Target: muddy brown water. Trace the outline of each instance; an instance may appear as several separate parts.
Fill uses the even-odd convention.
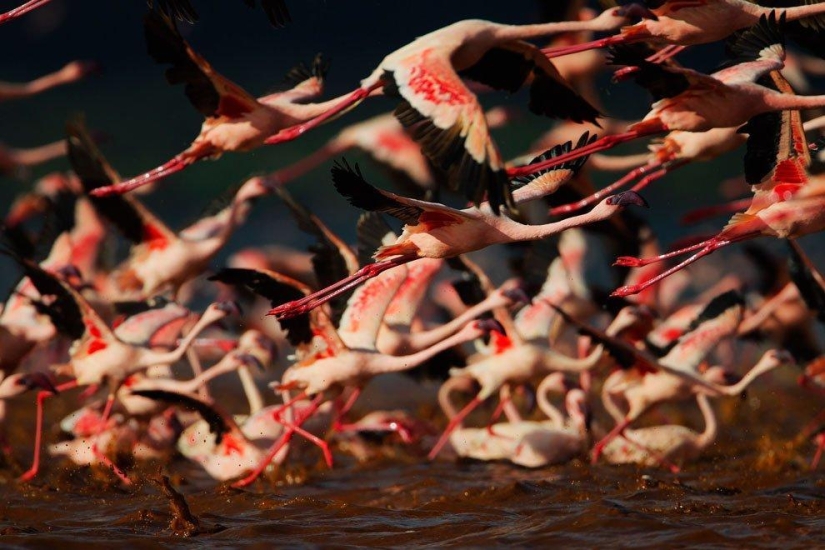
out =
[[[245,491],[209,481],[196,468],[179,459],[130,469],[134,487],[119,487],[107,470],[72,467],[61,463],[47,463],[41,476],[29,485],[16,482],[22,466],[8,463],[0,472],[0,545],[4,548],[59,545],[63,548],[176,546],[230,547],[247,546],[463,546],[560,544],[569,547],[656,548],[678,546],[768,548],[825,547],[825,477],[807,468],[815,446],[795,435],[820,409],[821,401],[791,386],[773,391],[771,381],[746,398],[715,401],[722,429],[718,442],[699,460],[675,475],[661,469],[587,464],[586,460],[535,470],[479,462],[427,461],[422,451],[391,444],[372,448],[377,457],[362,463],[339,451],[332,471],[312,460],[279,470]],[[183,494],[199,524],[196,530],[174,526],[169,500],[154,481],[160,468],[168,472],[176,489]],[[33,412],[30,401],[13,401],[10,435],[19,462],[28,460]],[[56,418],[69,408],[55,403],[47,412],[47,418]],[[699,417],[691,413],[686,420],[692,422]]]

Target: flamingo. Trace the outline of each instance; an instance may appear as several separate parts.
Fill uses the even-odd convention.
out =
[[[525,342],[517,329],[507,334],[496,332],[492,333],[492,343],[493,353],[485,358],[460,369],[451,369],[450,378],[442,386],[439,392],[441,404],[450,420],[441,437],[432,448],[429,456],[432,460],[450,439],[453,432],[473,410],[500,389],[511,384],[528,382],[539,374],[545,374],[549,371],[558,371],[582,373],[595,367],[601,359],[604,350],[603,346],[598,346],[591,352],[582,358],[571,358],[544,345]],[[479,391],[462,410],[453,415],[453,406],[445,407],[449,394],[453,389],[471,387],[473,382],[480,386]],[[621,319],[610,331],[619,330],[619,322],[624,326],[625,319]]]
[[[716,440],[718,429],[717,421],[707,395],[698,394],[696,400],[706,425],[701,433],[680,425],[663,425],[651,427],[625,430],[622,439],[614,439],[605,448],[602,455],[607,462],[614,464],[634,463],[646,466],[656,466],[669,463],[674,470],[678,472],[678,465],[695,459]]]
[[[607,218],[631,204],[645,206],[646,202],[636,193],[626,193],[606,198],[590,212],[554,223],[530,226],[494,214],[485,203],[482,208],[452,209],[441,204],[405,198],[373,187],[364,180],[356,166],[355,170],[344,164],[333,167],[333,181],[338,191],[345,195],[353,205],[373,211],[381,211],[397,217],[406,223],[403,233],[394,244],[382,246],[374,255],[377,262],[366,266],[349,277],[329,287],[297,301],[284,304],[271,310],[270,314],[285,318],[306,312],[357,285],[391,268],[406,264],[420,258],[449,258],[495,244],[540,239],[568,229]],[[548,182],[555,188],[559,181],[551,176],[543,176],[536,187],[525,185],[514,198],[524,200],[543,195],[543,186]],[[559,178],[571,177],[572,170],[562,170]]]
[[[253,200],[273,191],[265,178],[253,177],[238,188],[229,204],[176,234],[164,224],[136,199],[131,197],[90,197],[95,208],[112,223],[134,244],[129,257],[114,271],[113,278],[118,292],[136,292],[141,296],[150,296],[169,287],[174,298],[185,283],[202,272],[222,248],[245,218]],[[117,180],[116,174],[96,147],[81,124],[71,122],[68,127],[69,158],[86,191],[91,192]]]
[[[70,351],[70,359],[66,370],[74,376],[74,380],[56,387],[59,391],[78,386],[99,385],[108,381],[110,388],[102,418],[107,419],[112,407],[117,389],[129,375],[156,365],[173,364],[181,358],[200,332],[208,326],[236,311],[236,306],[231,303],[212,303],[177,348],[166,353],[125,343],[118,339],[81,294],[36,264],[19,258],[15,258],[38,291],[44,297],[51,296],[55,299],[48,304],[41,302],[43,308],[57,329],[71,338],[74,343]],[[41,392],[38,396],[37,429],[35,440],[35,452],[32,467],[22,475],[21,480],[30,480],[37,474],[39,467],[39,454],[42,429],[42,412],[43,400],[50,394]],[[115,466],[111,465],[121,481],[129,481]]]
[[[173,22],[151,11],[145,18],[144,27],[149,53],[156,62],[173,65],[166,72],[167,80],[172,84],[186,83],[185,92],[193,106],[206,117],[199,135],[187,149],[159,167],[134,178],[95,189],[91,194],[100,197],[127,192],[182,170],[193,163],[206,158],[216,158],[228,151],[248,151],[263,145],[264,139],[282,129],[310,119],[327,110],[335,102],[305,103],[321,95],[324,77],[328,66],[319,53],[309,70],[301,64],[286,76],[294,84],[293,88],[256,99],[239,86],[216,72],[209,63],[194,51],[178,32]]]
[[[444,264],[443,259],[425,258],[407,267],[403,280],[396,286],[392,284],[381,287],[380,294],[370,293],[376,317],[383,319],[375,345],[380,352],[392,355],[406,354],[422,350],[453,334],[469,322],[489,311],[511,305],[518,301],[528,302],[527,297],[517,288],[501,288],[490,292],[482,301],[458,315],[448,322],[432,329],[412,332],[411,326],[429,283]],[[368,263],[366,259],[357,257],[349,246],[327,228],[319,219],[291,197],[284,189],[278,189],[277,193],[290,209],[300,228],[316,237],[318,242],[310,247],[313,252],[312,261],[318,283],[322,286],[333,284],[341,278],[353,274],[358,268],[359,263]],[[366,213],[358,221],[357,230],[359,251],[369,251],[398,238],[377,213]],[[332,317],[335,321],[347,306],[334,304]]]
[[[760,18],[759,26],[744,33],[731,47],[741,63],[709,75],[679,67],[664,67],[642,60],[636,51],[626,48],[614,52],[613,62],[640,67],[638,79],[647,84],[658,100],[643,120],[630,126],[626,132],[606,136],[587,146],[543,162],[508,170],[508,176],[516,177],[611,148],[618,144],[644,137],[674,130],[700,132],[716,128],[732,128],[741,126],[756,115],[777,111],[817,108],[825,105],[825,96],[799,96],[782,92],[754,83],[757,79],[784,67],[784,41],[780,30],[783,21],[773,16]]]
[[[167,17],[173,17],[193,24],[199,18],[190,0],[146,0],[149,7],[153,9],[156,3],[159,11]],[[282,27],[292,21],[284,0],[261,0],[261,6],[273,26]],[[29,0],[23,4],[0,15],[0,24],[13,20],[31,11],[48,4],[51,0]],[[255,0],[244,0],[245,4],[251,8],[256,6]]]
[[[606,408],[611,411],[616,411],[617,424],[593,449],[593,461],[597,461],[606,445],[617,436],[622,434],[628,426],[656,404],[669,400],[688,398],[699,393],[706,393],[713,396],[738,395],[754,380],[768,371],[793,363],[793,359],[788,353],[769,350],[739,383],[727,386],[720,375],[723,369],[709,369],[703,374],[698,373],[698,366],[707,354],[711,352],[721,340],[734,335],[743,315],[742,297],[733,290],[718,296],[710,301],[664,356],[658,359],[633,346],[582,325],[559,308],[559,312],[570,322],[598,341],[625,367],[638,365],[640,375],[634,379],[626,371],[618,371],[606,380],[603,390]],[[619,413],[613,396],[621,391],[629,406],[627,414]]]
[[[813,4],[783,8],[769,8],[744,0],[655,0],[644,2],[650,7],[651,14],[634,25],[623,27],[619,34],[591,42],[542,50],[548,57],[553,58],[596,48],[640,42],[647,42],[666,47],[654,58],[659,61],[670,58],[689,46],[714,42],[724,39],[735,32],[758,24],[761,19],[773,13],[786,18],[789,22],[825,14],[825,5]]]
[[[31,97],[57,87],[73,83],[81,80],[100,71],[100,67],[96,62],[76,60],[70,62],[59,70],[25,83],[18,83],[0,82],[0,102]],[[3,21],[3,15],[0,15],[0,25]]]
[[[497,147],[490,137],[482,109],[476,97],[460,80],[463,76],[498,89],[515,91],[528,81],[531,85],[530,109],[537,114],[577,121],[594,121],[599,113],[564,82],[553,65],[532,45],[522,41],[555,33],[585,30],[611,30],[619,27],[637,13],[635,8],[613,8],[588,21],[563,22],[516,26],[498,24],[481,20],[464,20],[427,34],[386,56],[370,76],[363,80],[359,88],[339,100],[322,114],[308,122],[282,130],[267,139],[270,144],[291,140],[360,103],[379,89],[387,95],[401,100],[394,113],[404,127],[411,129],[413,139],[421,145],[423,153],[439,168],[447,173],[450,189],[462,189],[467,199],[479,204],[486,193],[493,212],[498,213],[501,206],[513,207],[502,160]]]
[[[482,460],[506,460],[520,466],[532,468],[565,463],[582,454],[587,436],[586,396],[581,389],[572,389],[566,393],[565,402],[569,417],[569,422],[550,404],[545,395],[549,390],[564,391],[561,373],[547,375],[537,389],[540,407],[551,419],[540,421],[526,421],[497,423],[492,426],[493,431],[483,428],[458,428],[450,435],[449,446],[458,456]],[[448,399],[443,399],[441,391],[439,395],[442,406],[451,418],[459,414],[452,406]]]

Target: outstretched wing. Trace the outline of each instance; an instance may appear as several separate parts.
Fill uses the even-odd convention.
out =
[[[511,41],[489,49],[476,64],[461,72],[461,76],[474,80],[498,90],[505,90],[512,93],[517,91],[525,84],[530,82],[530,98],[528,106],[533,113],[553,118],[573,121],[578,123],[587,122],[595,123],[600,113],[568,84],[558,71],[553,63],[534,45],[521,41]]]
[[[215,435],[215,444],[220,444],[225,434],[235,431],[240,432],[237,426],[229,415],[219,409],[215,403],[206,401],[196,396],[158,389],[157,390],[147,389],[142,390],[137,389],[130,392],[135,395],[154,400],[168,403],[197,412],[208,424],[211,432]]]
[[[144,20],[144,29],[149,55],[158,63],[172,65],[166,71],[167,81],[171,84],[185,84],[185,93],[193,106],[206,117],[226,117],[235,118],[251,111],[257,106],[257,101],[243,89],[214,70],[209,63],[193,50],[178,32],[172,20],[153,11],[148,13]]]
[[[97,197],[87,194],[92,190],[119,182],[120,178],[108,163],[91,138],[82,120],[74,120],[67,123],[68,156],[73,169],[79,178],[83,187],[95,209],[121,232],[125,238],[134,244],[146,242],[156,245],[167,244],[177,238],[175,234],[149,211],[137,200],[130,196],[115,195],[103,197]]]
[[[289,277],[273,271],[235,268],[224,268],[208,278],[208,280],[245,288],[252,292],[269,300],[273,306],[302,298],[311,293],[311,289],[304,284]],[[292,345],[296,346],[311,341],[313,334],[309,315],[305,314],[288,319],[279,321],[282,327],[287,333],[287,338]]]
[[[397,62],[384,76],[385,93],[392,96],[400,96],[402,100],[394,114],[421,147],[424,154],[440,169],[447,173],[449,188],[462,192],[467,199],[478,205],[487,196],[495,213],[503,206],[515,210],[502,159],[497,147],[491,138],[484,113],[476,97],[465,85],[455,72],[449,59],[429,48]]]
[[[416,225],[422,222],[422,217],[426,214],[443,217],[445,223],[459,223],[465,219],[471,219],[464,213],[440,204],[403,197],[374,187],[364,179],[357,164],[353,169],[344,159],[342,163],[336,162],[332,170],[333,183],[337,191],[346,198],[353,206],[372,212],[381,212],[392,216],[409,225]]]

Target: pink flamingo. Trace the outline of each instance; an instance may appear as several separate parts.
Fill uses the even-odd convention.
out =
[[[239,187],[228,204],[178,233],[172,231],[134,197],[90,197],[95,208],[121,231],[134,245],[128,259],[111,274],[118,293],[137,292],[142,298],[169,288],[175,297],[183,284],[202,273],[246,217],[253,200],[273,191],[265,179],[257,177],[249,180]],[[81,124],[70,124],[68,128],[69,158],[86,191],[90,192],[117,180],[116,174],[96,147]]]
[[[216,303],[211,305],[177,348],[166,353],[124,343],[118,339],[81,294],[32,262],[18,258],[19,264],[42,296],[53,296],[55,300],[48,304],[41,303],[57,329],[69,336],[74,343],[70,351],[70,359],[65,368],[75,379],[56,388],[62,390],[78,386],[99,385],[108,381],[110,388],[102,418],[107,419],[113,405],[116,390],[130,374],[137,373],[155,365],[172,364],[179,360],[200,332],[208,326],[236,311],[233,303]],[[42,412],[43,400],[50,394],[41,392],[38,396],[37,427],[35,442],[35,453],[32,467],[22,476],[21,480],[30,480],[37,474],[39,466],[39,454],[42,429]],[[125,483],[129,480],[112,464],[113,470]]]
[[[590,212],[554,223],[531,226],[494,214],[485,203],[482,208],[452,209],[441,204],[405,198],[373,187],[364,180],[357,169],[338,165],[333,168],[333,179],[337,190],[346,196],[354,206],[390,214],[406,223],[403,233],[394,244],[382,246],[375,253],[376,263],[369,264],[349,277],[333,285],[295,302],[289,302],[270,311],[280,319],[304,313],[386,270],[406,264],[419,258],[448,258],[483,248],[493,244],[540,239],[568,229],[608,218],[628,205],[645,205],[644,200],[636,193],[618,195],[606,198]],[[557,188],[557,179],[541,177],[537,187],[526,186],[513,196],[518,201],[543,195],[543,180],[549,180]]]
[[[256,99],[236,84],[219,74],[201,56],[196,53],[180,35],[172,22],[154,13],[148,13],[145,20],[145,32],[150,55],[158,62],[173,65],[167,72],[167,79],[171,84],[185,83],[187,98],[206,118],[199,135],[187,149],[159,167],[134,178],[95,189],[92,194],[100,197],[127,192],[179,171],[199,160],[218,157],[226,151],[248,151],[261,146],[266,138],[284,128],[291,127],[326,111],[335,102],[305,103],[321,95],[327,65],[319,54],[313,62],[311,72],[301,65],[288,74],[288,78],[296,84],[293,88]]]
[[[631,26],[623,27],[620,34],[587,43],[543,50],[548,57],[558,57],[591,49],[643,41],[666,46],[653,60],[662,61],[676,55],[687,46],[710,43],[722,40],[738,30],[754,26],[764,17],[774,13],[791,21],[825,14],[825,6],[816,4],[783,8],[769,8],[744,0],[666,0],[655,2],[650,16]]]
[[[423,153],[439,168],[447,172],[450,188],[462,190],[467,198],[478,205],[486,193],[494,213],[502,206],[513,207],[507,184],[504,166],[497,147],[490,137],[484,114],[476,97],[460,79],[466,77],[498,89],[514,91],[526,83],[531,83],[530,109],[539,114],[578,121],[594,121],[599,113],[565,83],[555,68],[541,53],[539,49],[522,41],[555,33],[585,30],[612,30],[625,23],[636,11],[614,8],[591,20],[516,26],[477,20],[460,21],[421,37],[385,57],[371,75],[362,81],[360,87],[343,98],[321,115],[308,122],[281,131],[267,139],[267,143],[278,143],[292,139],[355,106],[378,90],[402,101],[394,113],[402,125],[412,130],[412,137],[421,145]]]
[[[741,63],[709,75],[679,67],[662,67],[639,59],[633,51],[622,50],[613,56],[615,62],[638,66],[646,81],[656,82],[658,86],[652,89],[659,99],[642,121],[633,125],[624,133],[606,136],[587,146],[543,162],[507,170],[511,177],[523,175],[613,147],[619,144],[639,138],[673,130],[700,132],[716,128],[734,128],[744,124],[756,115],[775,111],[817,108],[825,104],[825,96],[799,96],[778,91],[754,83],[755,79],[784,67],[784,45],[776,19],[763,17],[758,28],[743,34],[734,46],[734,50],[741,59]]]
[[[625,430],[622,439],[614,439],[605,448],[602,455],[607,462],[614,464],[634,463],[646,466],[669,465],[676,472],[680,464],[697,459],[715,440],[718,432],[717,421],[707,395],[697,394],[696,400],[706,425],[701,433],[681,425],[663,425],[651,427]]]
[[[485,428],[459,428],[452,432],[449,439],[449,448],[458,456],[482,460],[506,460],[520,466],[532,468],[565,463],[583,453],[587,438],[587,423],[586,396],[581,389],[565,390],[560,372],[547,375],[537,389],[537,395],[542,411],[549,416],[549,420],[493,423],[492,431]],[[545,394],[550,391],[559,391],[565,395],[565,402],[569,417],[567,422],[560,412],[550,404]],[[448,399],[444,399],[440,391],[440,401],[448,416],[453,419],[460,413],[455,410]]]

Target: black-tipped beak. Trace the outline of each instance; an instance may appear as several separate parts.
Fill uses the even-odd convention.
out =
[[[503,295],[514,303],[519,304],[528,304],[532,303],[532,300],[522,288],[516,287],[517,288],[508,289],[503,291]]]
[[[231,301],[225,301],[217,304],[216,308],[230,315],[235,315],[239,316],[243,314],[240,306],[237,302]]]
[[[24,386],[29,390],[37,389],[38,388],[56,395],[60,392],[55,386],[50,378],[47,374],[40,372],[35,372],[23,375],[18,382]]]
[[[649,209],[649,205],[643,197],[634,191],[627,191],[625,192],[619,193],[610,197],[606,200],[607,204],[625,207],[630,205],[643,207]]]
[[[478,327],[488,333],[494,331],[498,332],[502,334],[507,334],[502,324],[498,321],[494,319],[485,319],[478,322]]]
[[[255,368],[257,371],[262,373],[265,372],[265,368],[261,361],[257,357],[252,354],[246,353],[242,353],[237,355],[237,359],[249,367]]]
[[[635,20],[649,19],[651,20],[658,21],[658,16],[643,4],[633,3],[619,8],[616,13],[617,16]]]

